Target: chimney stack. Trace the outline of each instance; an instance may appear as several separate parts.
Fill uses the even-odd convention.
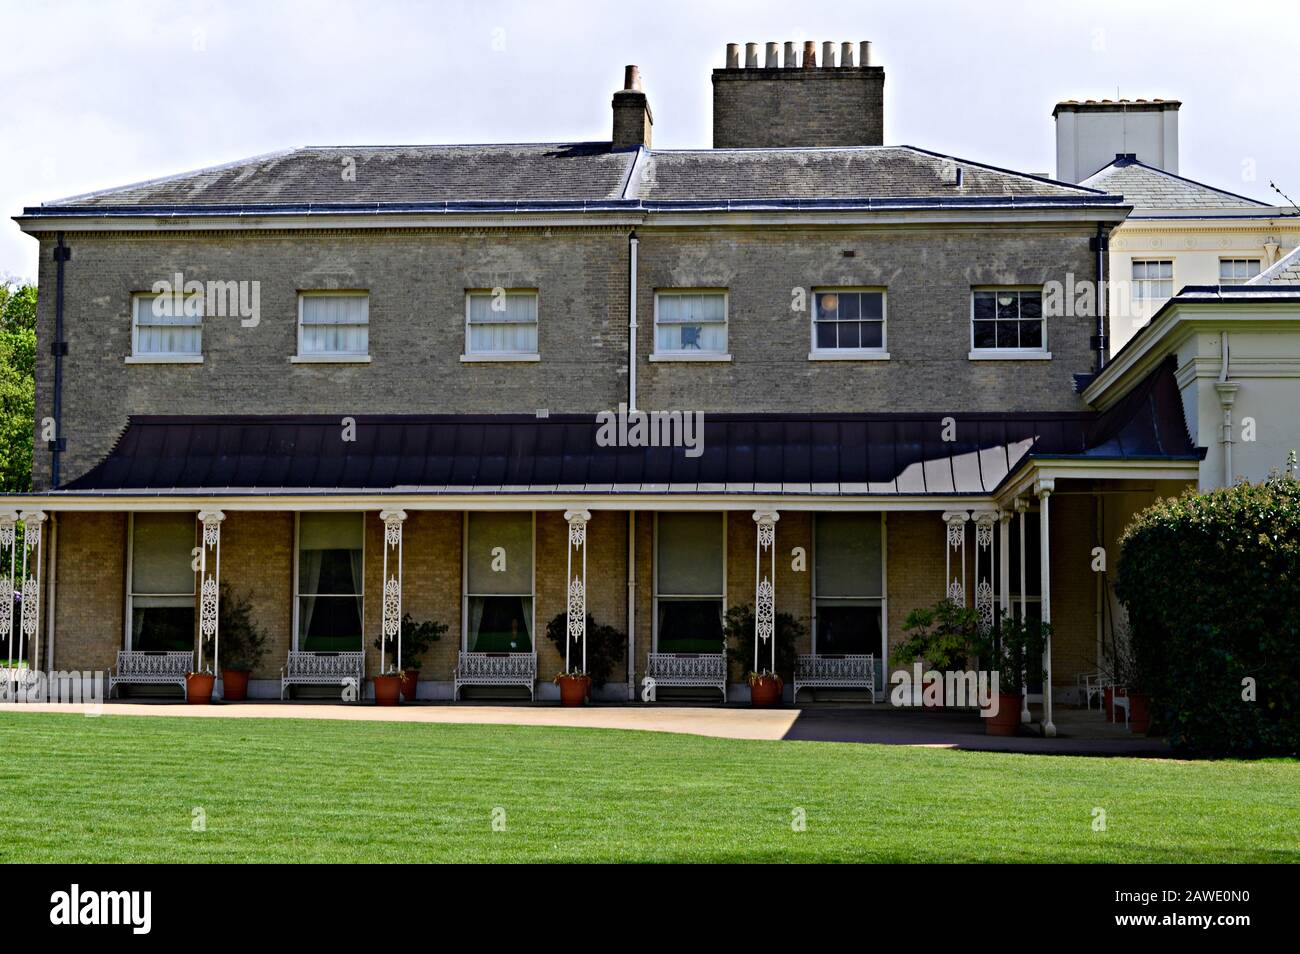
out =
[[[1069,182],[1080,182],[1121,157],[1134,156],[1136,160],[1174,174],[1178,174],[1178,121],[1179,101],[1158,99],[1071,101],[1058,102],[1053,111],[1056,128],[1057,161],[1056,178]]]
[[[763,66],[759,66],[758,43],[747,43],[743,68],[739,55],[739,44],[726,44],[726,68],[714,69],[714,148],[762,148],[883,145],[883,99],[884,69],[871,64],[871,42],[861,41],[855,66],[854,44],[823,41],[820,67],[818,63],[817,40],[803,42],[802,60],[798,58],[796,42],[784,41],[782,62],[778,65],[778,43],[766,42]]]
[[[650,149],[653,120],[648,100],[642,89],[639,68],[635,65],[628,65],[625,69],[624,88],[613,95],[613,123],[612,146],[613,150],[634,149],[643,146]],[[729,45],[728,54],[729,60],[733,51]]]

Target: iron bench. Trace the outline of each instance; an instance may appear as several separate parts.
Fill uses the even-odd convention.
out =
[[[350,682],[356,687],[356,700],[360,699],[360,690],[364,680],[365,664],[365,653],[360,651],[332,652],[289,651],[286,664],[281,671],[281,698],[283,699],[287,690],[294,685],[324,685],[341,686],[345,691]]]
[[[875,697],[875,658],[873,654],[827,655],[802,654],[797,657],[793,685],[793,698],[797,699],[798,692],[803,688],[839,688],[866,689]]]
[[[727,698],[728,661],[725,653],[649,653],[647,676],[652,679],[655,687],[694,687],[717,688],[721,693],[724,704]]]
[[[537,657],[535,652],[522,653],[460,652],[454,674],[453,701],[457,700],[460,689],[465,686],[521,686],[529,690],[530,700],[535,699],[535,685],[537,677]]]
[[[123,685],[178,685],[182,690],[183,698],[187,698],[187,675],[193,671],[194,661],[193,651],[118,651],[115,670],[109,677],[109,698],[116,687]]]

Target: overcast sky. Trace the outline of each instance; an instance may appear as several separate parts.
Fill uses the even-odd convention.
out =
[[[1270,178],[1300,202],[1300,27],[1291,4],[1257,2],[944,2],[940,0],[848,0],[842,2],[667,0],[566,2],[368,0],[325,2],[55,2],[0,0],[0,277],[31,278],[36,270],[36,246],[9,218],[24,206],[299,145],[608,140],[611,98],[627,62],[639,64],[655,117],[654,144],[660,148],[707,147],[711,138],[711,69],[723,65],[726,42],[872,40],[875,61],[886,68],[885,142],[911,144],[1026,171],[1054,171],[1052,104],[1063,98],[1180,98],[1180,173],[1273,203]]]

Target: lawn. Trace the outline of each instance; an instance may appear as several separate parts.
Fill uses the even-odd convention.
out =
[[[295,720],[171,718],[0,712],[0,859],[8,861],[769,861],[1300,861],[1300,762],[1182,762],[1015,755],[835,743],[744,741],[613,730]],[[1105,831],[1094,831],[1094,809],[1105,810]]]

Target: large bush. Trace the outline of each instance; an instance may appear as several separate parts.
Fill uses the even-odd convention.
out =
[[[1300,482],[1289,476],[1275,476],[1261,484],[1247,484],[1161,501],[1137,516],[1123,535],[1117,590],[1128,611],[1135,688],[1149,694],[1153,716],[1166,728],[1176,749],[1210,755],[1295,754],[1300,748]],[[1254,685],[1254,702],[1246,698]]]

